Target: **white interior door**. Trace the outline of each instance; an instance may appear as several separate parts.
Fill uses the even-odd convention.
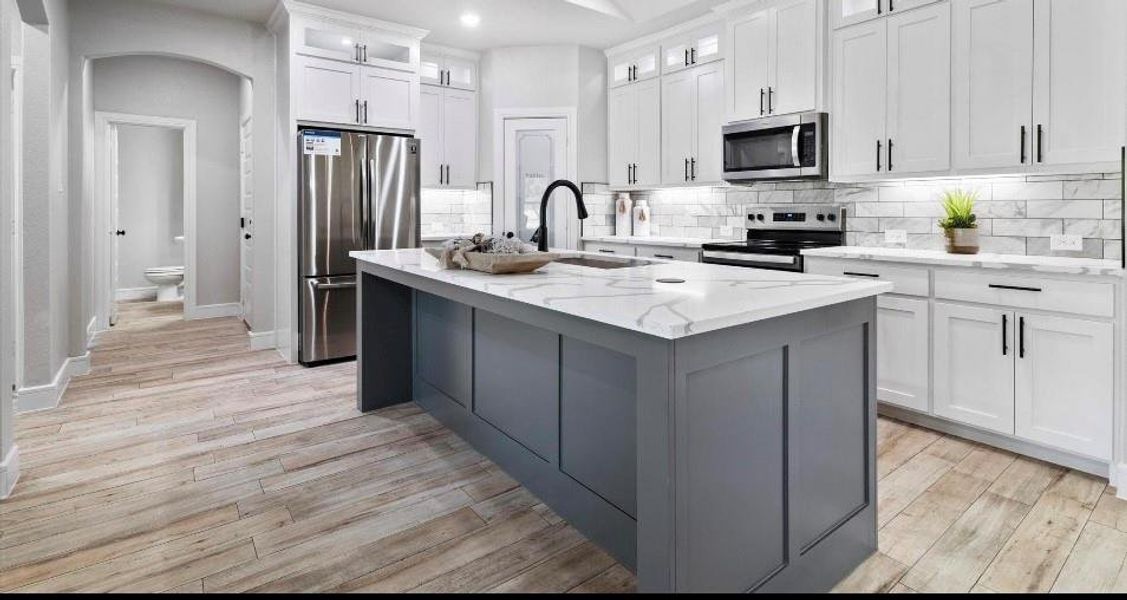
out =
[[[1015,329],[1014,314],[1008,311],[964,305],[937,303],[935,307],[934,410],[936,415],[986,429],[1012,435],[1014,431],[1014,337]]]
[[[240,251],[241,275],[240,287],[243,321],[253,330],[253,274],[254,252],[254,221],[253,217],[254,201],[253,170],[253,117],[249,117],[240,125]]]
[[[503,231],[513,232],[523,240],[529,241],[540,224],[539,209],[543,193],[554,180],[568,178],[568,121],[562,118],[524,118],[504,120],[504,202]],[[553,248],[577,248],[579,220],[569,217],[574,214],[574,202],[568,190],[562,189],[554,193],[549,208],[549,246]]]
[[[942,3],[915,10],[896,14],[887,20],[888,70],[887,143],[894,145],[885,155],[890,159],[885,169],[893,173],[910,173],[948,170],[950,166],[950,74],[950,4]]]

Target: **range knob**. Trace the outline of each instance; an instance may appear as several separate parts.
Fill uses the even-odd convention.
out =
[[[837,216],[835,214],[831,213],[827,216],[827,218],[830,222],[834,222],[837,220]]]
[[[821,222],[826,220],[826,215],[820,213],[818,214],[817,215],[817,220]]]
[[[756,215],[756,220],[761,221],[765,221],[765,218],[764,214],[760,213]]]

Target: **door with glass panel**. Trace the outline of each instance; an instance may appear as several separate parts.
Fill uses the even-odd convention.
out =
[[[568,122],[562,118],[524,118],[504,120],[504,169],[502,215],[497,221],[501,233],[511,232],[528,242],[540,224],[539,210],[543,193],[549,184],[556,180],[568,178]],[[574,200],[565,188],[555,192],[549,206],[549,246],[555,248],[578,248],[579,229]]]

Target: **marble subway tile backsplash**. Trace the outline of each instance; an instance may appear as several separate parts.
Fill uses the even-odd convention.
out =
[[[490,232],[492,228],[492,193],[487,185],[475,190],[423,189],[421,193],[421,232],[423,236],[471,234],[479,232]]]
[[[652,207],[652,235],[716,239],[742,239],[746,212],[755,205],[840,203],[848,209],[847,244],[862,246],[898,246],[885,243],[884,231],[899,230],[907,232],[907,248],[942,250],[945,240],[937,222],[943,215],[940,199],[944,189],[959,188],[976,191],[981,244],[984,252],[1119,259],[1121,251],[1121,224],[1120,173],[894,181],[863,184],[835,184],[824,182],[785,182],[709,188],[674,188],[630,194],[633,200],[646,199]],[[614,196],[605,186],[585,189],[592,218],[583,224],[585,235],[614,235]],[[1080,235],[1084,240],[1082,252],[1051,252],[1049,236],[1058,234]]]

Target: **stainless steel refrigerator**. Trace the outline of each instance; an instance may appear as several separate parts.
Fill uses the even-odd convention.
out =
[[[300,178],[298,235],[299,241],[299,360],[303,365],[350,358],[356,356],[356,337],[357,269],[349,254],[353,250],[420,248],[420,141],[409,137],[357,133],[319,129],[305,129],[299,134]]]

